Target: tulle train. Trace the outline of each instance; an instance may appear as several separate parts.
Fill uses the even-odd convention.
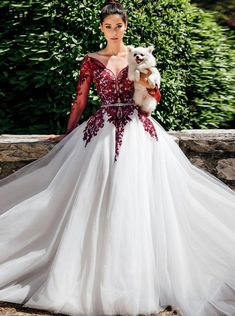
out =
[[[122,143],[117,161],[113,161],[115,146],[115,126],[105,121],[104,126],[85,148],[82,137],[85,122],[78,126],[46,155],[0,181],[0,300],[21,303],[27,306],[78,316],[118,315],[134,315],[158,312],[167,304],[178,306],[184,316],[210,316],[235,315],[235,193],[221,181],[207,172],[193,165],[170,136],[154,118],[150,118],[156,129],[158,136],[158,141],[147,134],[135,111],[130,122],[126,125]]]

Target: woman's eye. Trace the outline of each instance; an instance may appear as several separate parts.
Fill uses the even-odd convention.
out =
[[[118,25],[118,28],[121,28],[122,26],[123,25]]]

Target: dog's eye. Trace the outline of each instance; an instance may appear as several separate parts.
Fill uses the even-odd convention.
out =
[[[136,52],[135,54],[134,52],[134,56],[137,56]]]
[[[140,55],[143,56],[145,55],[141,53]]]

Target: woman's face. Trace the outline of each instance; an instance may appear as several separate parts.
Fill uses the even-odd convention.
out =
[[[124,35],[125,31],[127,27],[127,23],[124,23],[124,22],[119,14],[114,14],[107,16],[100,25],[100,28],[103,33],[107,41],[112,43],[116,43],[121,41]]]

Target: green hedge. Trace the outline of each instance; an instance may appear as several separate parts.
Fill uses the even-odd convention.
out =
[[[46,132],[50,127],[50,120],[44,118],[49,115],[51,103],[50,98],[50,86],[47,81],[47,74],[50,72],[49,67],[50,53],[47,46],[50,27],[50,17],[48,14],[48,5],[39,1],[31,3],[21,1],[21,5],[16,1],[3,1],[0,10],[1,15],[0,24],[2,30],[4,30],[0,35],[0,93],[1,97],[0,110],[0,132],[11,133],[23,133]]]
[[[192,49],[190,64],[190,83],[188,91],[189,100],[191,108],[191,117],[190,121],[192,125],[197,128],[207,128],[226,127],[228,121],[232,121],[235,116],[235,60],[234,39],[233,32],[226,27],[218,25],[215,21],[216,19],[216,14],[211,12],[205,12],[201,9],[192,7],[191,11],[192,15],[189,31]]]
[[[4,1],[0,4],[1,26],[4,30],[0,36],[0,66],[2,70],[0,74],[0,92],[1,96],[0,115],[0,133],[37,133],[41,134],[56,133],[64,133],[72,102],[75,96],[80,64],[83,57],[87,52],[97,51],[105,45],[104,39],[98,28],[99,22],[99,11],[103,1],[54,0],[50,2],[44,0],[26,1]],[[188,0],[161,0],[153,2],[139,0],[128,1],[122,1],[129,14],[129,27],[125,37],[125,44],[142,45],[154,44],[155,48],[154,52],[162,78],[161,89],[162,99],[154,116],[166,129],[201,128],[220,127],[234,115],[234,88],[231,83],[234,72],[234,51],[226,28],[217,25],[212,14],[205,13],[189,4]],[[81,123],[99,108],[99,101],[93,85],[92,86],[88,104],[80,120]]]
[[[235,8],[235,4],[234,0],[225,0],[227,1],[221,0],[191,0],[191,2],[199,7],[210,11],[214,11],[214,13],[216,13],[217,18],[216,20],[222,25],[228,25],[230,28],[230,24],[227,24],[228,21],[225,21],[233,18],[233,13]],[[232,26],[231,24],[231,28],[232,30]]]

